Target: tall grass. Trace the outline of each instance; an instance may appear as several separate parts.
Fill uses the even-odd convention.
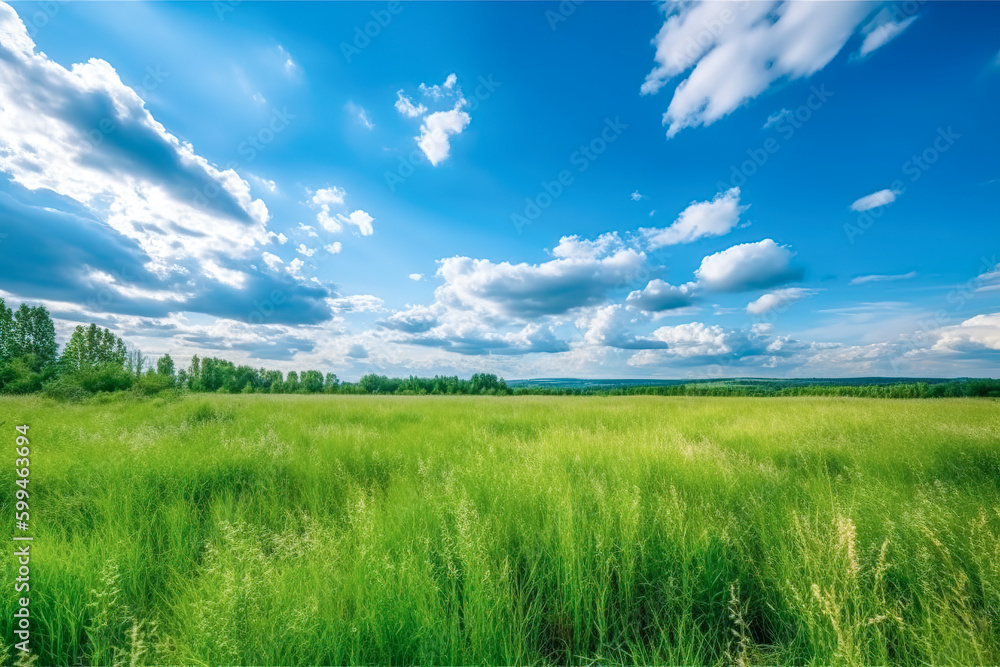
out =
[[[31,423],[33,556],[31,606],[40,664],[241,664],[245,665],[622,663],[637,664],[997,664],[1000,650],[1000,404],[990,399],[899,401],[826,398],[743,399],[687,398],[200,396],[176,400],[63,404],[39,398],[0,399],[12,445],[14,423]],[[0,512],[12,533],[13,459],[1,468]],[[3,595],[2,641],[13,645],[14,595]],[[4,581],[13,582],[15,562],[3,558]]]

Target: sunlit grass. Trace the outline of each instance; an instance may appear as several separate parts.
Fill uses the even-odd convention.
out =
[[[195,396],[182,399],[66,405],[38,398],[0,399],[11,460],[2,467],[0,509],[12,533],[14,423],[31,424],[32,584],[33,643],[42,650],[39,664],[501,664],[610,662],[636,664],[997,664],[1000,652],[1000,402],[987,399],[896,401],[820,398],[523,398],[316,396]],[[4,594],[3,638],[11,646],[14,595]],[[3,558],[4,582],[14,581],[14,558]]]

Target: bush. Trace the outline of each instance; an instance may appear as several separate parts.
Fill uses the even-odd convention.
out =
[[[135,393],[146,396],[158,394],[162,392],[174,389],[174,377],[162,375],[155,373],[147,373],[136,380],[132,388]]]

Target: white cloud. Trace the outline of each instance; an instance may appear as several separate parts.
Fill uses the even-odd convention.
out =
[[[704,237],[725,235],[739,222],[740,214],[749,207],[739,205],[740,189],[735,187],[723,193],[719,193],[710,201],[692,202],[668,228],[643,228],[639,231],[647,239],[650,249],[657,249],[664,246],[691,242]]]
[[[644,289],[631,292],[626,299],[627,304],[643,311],[652,312],[660,312],[682,308],[693,304],[692,290],[695,284],[691,283],[680,286],[675,286],[658,279],[654,279],[648,283]]]
[[[652,334],[655,338],[667,344],[671,354],[683,357],[729,354],[732,350],[728,343],[728,336],[723,328],[718,325],[708,326],[700,322],[694,322],[686,324],[660,327]]]
[[[598,305],[612,288],[626,285],[642,272],[645,265],[645,255],[629,248],[617,247],[613,240],[583,241],[575,237],[565,237],[553,253],[558,259],[536,264],[500,262],[495,264],[489,260],[454,257],[441,260],[437,275],[445,280],[445,284],[435,291],[439,301],[456,307],[476,309],[492,316],[526,318],[564,313],[575,308]]]
[[[368,130],[372,130],[375,126],[368,111],[363,107],[354,103],[353,101],[349,101],[345,106],[347,111],[357,122]]]
[[[444,84],[431,86],[421,83],[419,88],[424,95],[436,101],[444,99],[454,102],[452,108],[428,113],[428,108],[422,104],[417,105],[401,90],[397,91],[396,109],[403,115],[410,118],[422,117],[420,133],[416,138],[417,144],[432,165],[436,166],[449,157],[451,137],[461,133],[471,122],[471,116],[462,109],[468,104],[457,84],[457,76],[453,73],[448,76]]]
[[[294,258],[286,267],[286,272],[294,277],[298,278],[302,278],[302,269],[304,266],[304,261],[298,258]]]
[[[283,260],[279,257],[273,254],[265,251],[262,255],[262,258],[267,266],[272,270],[276,270],[283,264]]]
[[[977,315],[957,325],[940,328],[935,334],[937,339],[932,348],[937,351],[953,351],[1000,350],[1000,313]]]
[[[283,66],[287,74],[294,74],[297,68],[296,63],[286,49],[282,45],[278,45],[277,49],[280,56],[283,61]]]
[[[324,246],[324,249],[331,254],[339,254],[342,250],[342,246],[341,242],[334,242]]]
[[[417,273],[412,273],[408,276],[410,280],[417,281],[421,281],[423,278],[423,274]]]
[[[884,189],[860,198],[851,204],[850,208],[855,211],[860,212],[891,204],[896,200],[900,193],[890,189]]]
[[[643,197],[644,196],[640,194],[638,190],[637,190],[632,193],[631,193],[630,197],[632,201],[640,201]]]
[[[272,180],[263,178],[250,173],[249,178],[267,191],[273,194],[277,192],[278,188],[276,182]]]
[[[767,129],[778,124],[784,119],[793,115],[793,112],[786,108],[782,108],[782,109],[769,115],[766,121],[762,127],[762,129]]]
[[[424,95],[437,100],[450,95],[455,88],[457,83],[457,75],[453,73],[448,75],[443,85],[436,85],[428,86],[422,82],[418,87]]]
[[[300,244],[296,250],[299,253],[307,257],[311,257],[315,254],[316,250],[313,248],[309,248],[304,244]]]
[[[335,187],[317,189],[311,198],[311,202],[316,205],[336,205],[343,204],[346,196],[346,192],[343,188]]]
[[[445,160],[450,155],[450,136],[460,134],[469,124],[472,118],[464,111],[460,110],[460,105],[448,111],[439,111],[426,116],[420,130],[420,134],[417,138],[418,145],[432,165],[436,166]]]
[[[874,4],[862,2],[762,2],[744,3],[712,2],[700,3],[674,2],[665,4],[666,20],[654,40],[656,65],[641,87],[642,94],[655,94],[673,78],[688,71],[687,78],[677,85],[663,120],[670,138],[684,128],[711,124],[762,93],[778,81],[808,77],[821,69],[834,58],[871,10]]]
[[[878,274],[857,276],[850,281],[849,285],[856,285],[874,282],[881,282],[907,280],[914,278],[918,275],[916,271],[912,271],[904,274],[896,274],[890,275]]]
[[[873,20],[862,29],[865,38],[856,56],[864,57],[875,51],[900,35],[917,19],[916,15],[905,18],[895,19],[888,8],[883,8]]]
[[[372,223],[374,218],[366,212],[362,210],[356,210],[348,215],[338,214],[337,218],[341,223],[351,225],[357,227],[362,236],[369,236],[373,234],[373,228]]]
[[[384,310],[384,302],[381,298],[371,295],[351,295],[347,296],[328,299],[328,302],[333,312],[338,313],[365,312],[380,312]]]
[[[350,225],[356,227],[362,236],[369,236],[373,234],[373,224],[374,218],[368,213],[359,209],[347,214],[338,213],[331,216],[331,206],[344,204],[346,194],[344,189],[335,187],[316,190],[312,195],[310,201],[313,206],[318,206],[320,210],[317,214],[317,220],[324,229],[331,233],[337,233],[343,230],[344,225]]]
[[[138,245],[156,267],[180,266],[210,279],[217,275],[204,270],[210,260],[217,266],[250,256],[255,246],[267,244],[267,225],[270,215],[264,202],[251,196],[249,184],[232,169],[220,170],[194,151],[193,146],[177,138],[151,115],[139,93],[124,84],[110,63],[94,58],[67,69],[36,50],[23,23],[9,5],[0,4],[0,129],[0,169],[16,183],[32,191],[49,190],[83,204],[119,234]]]
[[[279,244],[283,245],[287,243],[288,239],[283,233],[268,232],[268,237],[269,239],[273,238],[279,242]]]
[[[753,315],[762,315],[777,310],[783,310],[795,303],[815,294],[815,290],[800,288],[784,288],[763,295],[757,299],[747,304],[746,308],[746,312]]]
[[[315,231],[313,227],[309,225],[305,225],[304,223],[299,223],[298,227],[300,231],[304,232],[310,237],[318,237],[318,235]]]
[[[551,251],[553,256],[564,259],[577,259],[594,260],[607,255],[610,253],[624,248],[624,244],[616,232],[601,234],[596,240],[584,239],[577,235],[561,237],[556,247]]]
[[[791,265],[793,254],[787,247],[779,245],[769,238],[759,242],[740,244],[704,258],[696,272],[699,284],[709,290],[723,292],[736,292],[757,289],[765,289],[799,279],[802,275],[802,270]]]
[[[422,104],[414,105],[412,99],[405,95],[401,88],[397,93],[397,99],[394,106],[403,116],[410,118],[415,118],[423,115],[427,111],[427,107]]]

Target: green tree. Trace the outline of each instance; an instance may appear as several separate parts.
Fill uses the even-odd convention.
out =
[[[167,377],[173,378],[175,374],[175,364],[169,353],[166,353],[157,360],[157,374]]]

